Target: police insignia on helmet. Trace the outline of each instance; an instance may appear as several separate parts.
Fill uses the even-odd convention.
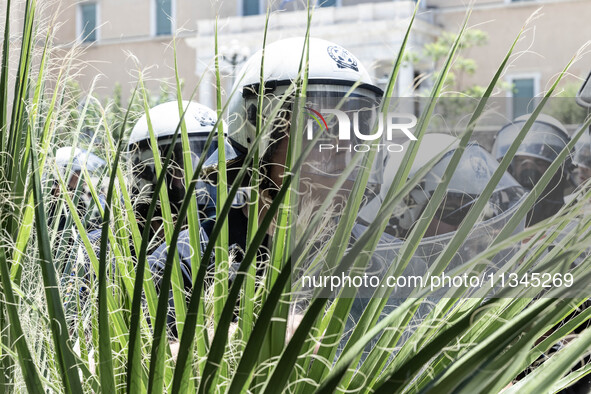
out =
[[[327,51],[329,55],[336,63],[339,68],[348,68],[353,70],[357,72],[359,71],[356,59],[345,49],[338,46],[335,45],[327,47]]]
[[[199,122],[202,127],[209,126],[213,126],[215,125],[215,121],[209,113],[205,112],[200,112],[199,114],[195,116],[196,120]]]

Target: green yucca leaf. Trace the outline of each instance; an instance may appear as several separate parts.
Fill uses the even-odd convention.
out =
[[[68,207],[71,216],[75,224],[87,257],[90,263],[88,269],[96,275],[99,271],[99,267],[100,263],[93,246],[86,232],[85,226],[77,212],[73,199],[66,193],[64,193],[64,199]],[[110,317],[112,320],[112,325],[117,339],[123,347],[127,345],[127,337],[125,334],[128,330],[121,314],[120,308],[114,298],[113,294],[109,292],[107,295],[107,301],[108,307],[111,312]],[[57,179],[62,190],[66,190],[67,187],[63,179],[58,173]],[[113,248],[116,244],[111,232],[109,232],[109,240],[111,241],[109,245]]]
[[[263,240],[267,230],[270,226],[273,218],[279,209],[283,200],[289,189],[294,176],[290,174],[283,178],[282,186],[273,202],[266,213],[262,223],[247,250],[239,269],[244,274],[246,272],[256,255],[258,248]],[[216,372],[218,358],[223,350],[224,346],[220,345],[216,347],[212,345],[199,390],[201,392],[207,392],[214,379],[208,378]],[[243,276],[239,274],[234,280],[237,285],[232,287],[232,298],[228,297],[222,316],[224,320],[219,319],[219,323],[224,322],[224,326],[219,326],[217,332],[227,333],[227,328],[231,319],[241,285],[243,280]],[[246,173],[247,168],[246,164],[238,173],[230,191],[228,194],[228,199],[222,208],[221,212],[222,218],[227,216],[231,205],[231,200],[236,193]],[[222,227],[218,218],[210,236],[214,239],[217,237]],[[265,130],[273,125],[268,123],[263,131],[253,140],[253,145],[258,144],[260,139],[267,130]],[[276,115],[288,95],[287,93],[274,109],[274,113],[272,117]],[[204,253],[203,260],[207,258],[212,249],[210,245],[212,242],[211,238]],[[256,150],[251,150],[246,155],[245,162],[250,163]],[[292,169],[296,171],[303,162],[303,157],[302,155]],[[216,335],[217,342],[225,344],[226,337]],[[307,148],[311,150],[312,144]],[[316,140],[320,137],[317,135]]]
[[[462,233],[467,234],[470,230],[474,222],[477,218],[482,208],[477,209],[478,200],[473,210],[471,210],[466,219],[463,221],[462,226],[458,230],[454,238],[446,248],[443,253],[441,253],[437,260],[435,264],[443,262],[444,264],[455,252],[465,237]],[[505,169],[502,165],[493,176],[491,182],[487,186],[487,190],[481,195],[480,199],[486,199],[481,201],[483,204],[487,202],[489,196],[492,191],[491,184],[494,179],[495,181],[495,176],[500,179],[500,177]],[[514,215],[512,220],[517,221],[518,218],[523,216],[527,210],[524,210],[522,215],[518,217],[518,212]],[[558,165],[555,166],[557,170],[559,163],[564,159],[565,154],[562,159],[558,159]],[[515,142],[515,149],[517,149],[517,142]],[[509,160],[512,156],[508,157],[505,158]],[[545,185],[540,185],[541,188],[545,187]],[[532,117],[536,116],[535,112]],[[506,155],[510,155],[509,151]],[[463,229],[462,228],[463,226],[467,226]],[[543,105],[543,101],[542,103],[539,105]],[[550,177],[548,177],[549,182]],[[560,79],[560,76],[557,78]]]
[[[309,69],[309,42],[311,21],[313,9],[308,6],[306,30],[298,69],[300,74],[295,81],[294,97],[296,101],[292,111],[296,110],[296,118],[290,123],[288,145],[285,160],[285,172],[292,172],[295,177],[291,181],[295,188],[299,183],[299,172],[294,169],[295,161],[301,153],[301,140],[303,132],[303,109],[307,88]],[[277,223],[273,232],[270,260],[265,280],[267,289],[272,287],[281,269],[286,265],[287,257],[295,242],[293,229],[295,216],[293,210],[297,205],[297,189],[292,189],[288,189],[283,198],[283,205],[279,207],[276,219]],[[289,290],[286,286],[281,302],[277,306],[266,335],[260,355],[260,359],[269,359],[280,354],[284,346],[289,310]],[[257,112],[262,113],[262,108],[258,107]],[[261,301],[266,302],[264,293]]]
[[[412,144],[412,148],[406,152],[405,157],[410,155],[413,148],[416,150],[422,138],[424,132],[428,123],[429,116],[428,113],[432,112],[434,105],[435,101],[434,97],[437,97],[438,91],[441,89],[442,81],[438,81],[435,85],[434,89],[434,93],[432,96],[430,105],[428,106],[429,110],[423,114],[419,122],[419,126],[417,126],[417,134],[416,136],[418,140],[415,144]],[[374,232],[375,235],[373,239],[358,240],[359,246],[364,242],[369,242],[366,244],[370,247],[365,250],[373,250],[377,244],[379,239],[378,232]],[[452,59],[458,44],[456,42],[450,53],[443,73],[441,73],[441,76],[445,75],[446,71],[444,71],[449,69]],[[386,201],[393,196],[392,195],[397,188],[396,186],[396,177],[386,197]],[[351,301],[346,301],[342,299],[336,302],[343,302],[349,305],[344,309],[341,316],[346,317],[346,316],[351,305]],[[389,217],[389,213],[379,212],[375,217],[380,218]],[[375,230],[377,223],[372,223],[366,232],[365,236],[371,232],[372,232],[372,226]],[[386,224],[386,221],[382,220],[383,224],[381,227],[382,231]],[[434,165],[436,161],[433,160],[428,166]],[[357,252],[363,255],[370,256],[366,254],[368,253]],[[386,204],[385,202],[380,210],[381,212]],[[466,24],[466,19],[462,30],[462,32]],[[351,255],[355,256],[355,254],[351,251]],[[358,335],[363,331],[358,331],[357,335]],[[338,322],[337,318],[332,321]],[[343,325],[341,324],[340,330],[342,330]],[[401,173],[400,169],[397,174]],[[375,299],[373,301],[381,301]],[[407,169],[410,170],[410,165]],[[408,160],[412,160],[412,157]],[[332,332],[328,333],[332,335]],[[352,340],[351,343],[355,343]],[[394,208],[392,205],[392,209]],[[334,349],[332,352],[334,353]],[[368,327],[369,325],[365,326]],[[329,328],[330,331],[330,325]]]
[[[18,217],[20,213],[27,176],[26,171],[22,171],[29,164],[20,162],[22,154],[28,151],[22,147],[23,142],[28,140],[31,136],[20,131],[25,125],[25,113],[26,101],[29,92],[30,64],[33,53],[34,29],[34,23],[36,4],[36,0],[27,0],[25,4],[24,23],[22,32],[21,49],[14,89],[13,105],[8,140],[7,150],[10,155],[9,164],[5,170],[6,175],[10,182],[10,189],[12,200],[16,207],[16,212],[8,217],[7,229],[13,240],[15,240],[18,232]]]
[[[526,363],[528,366],[551,348],[553,344],[557,342],[562,338],[569,334],[576,328],[587,322],[591,319],[591,309],[587,308],[573,318],[567,321],[546,337],[538,344],[530,350],[528,359]]]
[[[467,129],[460,142],[460,148],[454,154],[463,149],[468,139],[471,136],[477,121],[485,109],[486,103],[501,76],[512,53],[523,31],[523,27],[522,30],[517,36],[483,95],[476,108],[468,124]],[[368,376],[377,376],[378,368],[382,368],[387,359],[387,355],[384,351],[380,362],[373,359],[371,355],[361,369],[357,377],[361,378],[365,374],[371,374]],[[375,322],[385,302],[385,298],[374,311],[372,321]],[[445,171],[451,174],[455,169],[457,165],[453,157]],[[418,244],[418,239],[414,238],[412,232],[409,240],[406,245]],[[391,337],[389,341],[391,345],[396,340],[398,336],[394,334],[387,334]],[[434,212],[431,212],[425,221],[425,224],[430,223]],[[373,299],[367,309],[368,312],[372,310],[372,303],[378,303],[378,300]],[[354,339],[358,329],[356,328],[351,339],[354,343]],[[373,370],[366,368],[373,364],[374,366]],[[478,209],[474,209],[473,212],[480,212],[482,208]],[[420,233],[424,235],[424,229],[420,228]],[[406,260],[409,256],[400,258]],[[407,248],[401,253],[403,256]],[[376,345],[375,349],[379,349],[379,345]],[[447,179],[452,179],[450,174]],[[353,385],[359,384],[359,381]],[[361,321],[365,320],[362,317]],[[450,258],[451,254],[447,257]],[[415,230],[419,232],[419,229]]]
[[[26,386],[29,392],[43,392],[43,386],[40,380],[37,370],[35,366],[35,362],[30,352],[21,326],[16,302],[12,288],[12,284],[10,280],[10,276],[6,259],[6,253],[4,248],[0,248],[0,276],[2,283],[3,295],[5,299],[5,303],[6,311],[9,317],[9,327],[11,331],[11,337],[15,339],[11,346],[15,348],[18,354],[18,359]]]
[[[110,215],[113,198],[116,174],[123,146],[123,133],[121,133],[117,148],[113,166],[110,176],[104,211],[100,245],[99,260],[98,285],[98,315],[99,351],[99,365],[101,389],[107,392],[115,392],[115,385],[111,341],[109,317],[110,312],[107,302],[108,297],[107,292],[107,267],[110,262],[107,258],[108,239]],[[124,130],[127,119],[126,117],[122,125],[122,130]]]
[[[499,392],[521,372],[528,365],[527,360],[531,346],[536,340],[544,335],[555,320],[565,316],[563,311],[571,309],[569,300],[563,300],[557,306],[555,314],[549,313],[544,313],[545,322],[540,323],[538,330],[531,330],[514,343],[498,357],[491,362],[487,363],[486,367],[481,369],[478,374],[474,376],[468,384],[464,385],[463,392],[469,392],[470,388],[481,387],[484,391],[493,392]]]
[[[51,321],[50,325],[53,337],[56,360],[61,373],[61,378],[65,388],[69,392],[78,392],[82,391],[75,360],[75,356],[71,348],[69,335],[66,329],[67,325],[58,287],[59,286],[51,257],[52,253],[48,235],[39,172],[37,168],[37,157],[34,145],[31,145],[31,162],[33,182],[33,191],[35,206],[35,223],[39,247],[39,254],[48,310]]]
[[[580,368],[575,371],[573,371],[561,379],[556,381],[548,390],[548,392],[553,393],[558,393],[572,385],[591,373],[591,363],[587,363],[584,367]]]
[[[174,261],[172,269],[172,291],[175,308],[175,314],[178,332],[180,336],[184,325],[186,310],[183,281],[180,266],[180,261],[177,255],[173,253]],[[148,129],[151,148],[154,159],[154,166],[157,177],[165,170],[162,165],[162,159],[158,147],[157,138],[153,130],[147,93],[142,80],[140,80],[140,84]],[[170,245],[174,225],[168,192],[166,188],[161,188],[159,195],[162,214],[165,237],[165,241]]]
[[[12,256],[13,263],[11,267],[11,277],[16,283],[20,283],[21,261],[25,255],[24,251],[29,241],[30,235],[33,228],[33,219],[34,211],[32,194],[29,194],[28,201],[23,212],[22,219],[22,223],[18,235],[14,252]],[[43,128],[42,136],[43,140],[40,155],[40,160],[39,167],[44,168],[49,147],[53,133],[53,128],[50,126],[53,120],[53,116],[59,91],[55,88],[52,98],[48,107]],[[57,85],[62,84],[62,73],[60,72],[57,78]]]
[[[488,98],[492,92],[504,69],[521,33],[520,33],[509,50],[474,112],[468,124],[467,130],[462,137],[458,148],[455,152],[446,170],[446,174],[452,174],[455,170],[464,147],[471,136],[477,121],[483,112]],[[414,229],[405,245],[401,251],[401,259],[403,262],[397,272],[400,273],[406,265],[412,255],[414,248],[407,246],[416,245],[422,237],[427,226],[431,221],[439,204],[443,197],[443,194],[452,175],[446,175],[447,182],[440,184],[433,197],[430,201],[431,207],[427,206],[423,214],[426,218],[420,221],[418,226]],[[382,368],[388,357],[388,353],[382,351],[379,363],[371,355],[368,359],[357,376],[361,379],[364,374],[372,374],[369,376],[376,376],[378,369]],[[381,347],[391,348],[389,347],[398,340],[399,336],[395,334],[397,330],[393,330],[386,334],[374,348],[377,355]],[[449,246],[446,247],[447,255],[442,261],[446,262],[451,258],[467,234],[463,234],[455,239],[457,245],[454,245],[453,249]],[[372,300],[372,303],[377,303],[379,306],[374,313],[372,322],[375,322],[386,300],[385,297],[381,296],[382,300],[377,297]],[[478,207],[471,211],[472,217],[467,217],[464,222],[470,221],[473,225],[483,207]],[[492,192],[498,181],[493,178],[487,186]],[[354,337],[358,329],[356,329],[351,339],[354,343]],[[373,365],[373,370],[366,369],[366,367]],[[373,309],[368,307],[365,313],[367,313]],[[488,197],[481,201],[485,202],[488,201]],[[445,187],[440,190],[439,187]],[[453,239],[450,244],[454,243]],[[437,262],[433,265],[437,266]]]
[[[256,253],[266,234],[266,229],[269,228],[276,213],[283,202],[283,199],[290,187],[295,177],[291,175],[287,175],[284,179],[281,188],[268,209],[258,230],[241,263],[236,277],[230,291],[222,316],[224,320],[220,320],[220,329],[216,332],[208,359],[208,363],[204,373],[204,378],[208,377],[206,372],[215,373],[215,367],[221,359],[227,338],[227,334],[233,315],[234,307],[239,296],[240,289],[249,269],[256,257]],[[244,356],[252,353],[251,362],[257,359],[256,351],[250,352],[250,348],[260,348],[263,336],[258,335],[249,340],[244,351]],[[323,206],[328,206],[331,200],[330,197],[334,197],[339,188],[338,186],[343,184],[347,177],[352,171],[355,166],[350,166],[330,193]],[[238,387],[246,382],[244,378],[249,373],[240,373],[241,377],[232,381],[231,392],[237,392],[241,389]],[[297,171],[302,162],[303,155],[294,167]],[[266,320],[261,316],[257,321],[257,325]],[[303,245],[297,245],[296,250],[302,249]],[[289,269],[289,264],[285,264],[284,270]],[[319,215],[314,219],[317,223],[320,219]],[[269,298],[266,305],[272,305]],[[255,343],[260,346],[254,347],[251,343]],[[314,220],[309,229],[313,228]],[[245,365],[241,362],[239,368]],[[288,263],[292,257],[288,256]],[[234,376],[238,376],[238,371]],[[270,320],[265,323],[269,324]]]
[[[146,268],[147,254],[147,250],[150,239],[150,227],[146,225],[143,230],[142,237],[142,242],[139,251],[134,288],[133,301],[130,322],[130,341],[128,361],[128,375],[127,388],[128,392],[137,391],[142,389],[141,380],[141,361],[140,356],[141,342],[139,337],[138,339],[142,296],[142,284],[144,280],[144,272]],[[188,106],[179,114],[180,121],[177,126],[165,155],[161,170],[157,178],[148,210],[145,219],[145,223],[150,223],[154,216],[161,190],[167,175],[167,169],[170,164],[176,141],[183,126],[186,134],[186,129],[183,122]]]
[[[142,297],[142,291],[147,258],[147,249],[149,241],[150,230],[150,226],[145,225],[142,235],[142,241],[139,252],[137,263],[131,314],[130,320],[127,386],[127,392],[139,392],[143,391],[144,387],[142,380],[141,349],[141,341],[139,328]],[[161,188],[166,176],[166,170],[160,172],[145,220],[146,223],[150,223],[153,217]],[[176,132],[173,137],[173,140],[168,150],[164,161],[162,165],[165,170],[168,166],[171,158],[174,145],[178,132],[178,127]]]
[[[440,377],[433,380],[423,391],[428,392],[446,392],[454,389],[467,380],[485,363],[501,353],[517,338],[524,332],[537,331],[539,336],[548,325],[555,317],[560,316],[560,305],[568,301],[560,300],[561,296],[565,295],[568,289],[553,289],[547,294],[547,298],[540,299],[526,309],[520,314],[473,347],[469,352],[460,359],[454,362]],[[591,277],[591,272],[576,278],[577,283],[586,283]],[[510,292],[506,287],[498,293],[499,298],[507,297]],[[519,351],[521,347],[517,345],[514,350]],[[558,257],[558,261],[565,257]]]
[[[246,383],[249,376],[258,358],[265,332],[267,332],[272,318],[275,305],[280,299],[282,290],[290,276],[291,270],[291,257],[302,254],[306,247],[306,240],[309,239],[314,228],[321,222],[321,215],[316,215],[309,224],[299,243],[295,246],[282,270],[277,278],[276,283],[272,288],[257,320],[253,328],[252,335],[248,341],[237,369],[234,375],[229,391],[233,393],[241,391]],[[361,158],[361,156],[356,156],[353,160],[350,167],[343,172],[323,203],[319,208],[317,212],[325,212],[329,207],[332,200],[336,195],[340,187],[345,181]],[[329,321],[324,321],[325,329]]]
[[[0,132],[0,149],[4,151],[6,149],[5,145],[4,132],[8,127],[7,123],[8,101],[8,87],[9,65],[10,33],[11,1],[12,0],[7,0],[5,5],[6,13],[4,27],[4,31],[2,47],[2,56],[0,74]],[[4,156],[0,160],[0,166],[4,169]]]
[[[244,296],[240,299],[239,322],[239,331],[241,338],[241,343],[248,341],[251,332],[254,325],[254,308],[256,267],[253,264],[249,270],[244,281]],[[246,247],[248,248],[252,241],[259,226],[259,192],[258,187],[260,180],[259,171],[252,171],[250,182],[250,196],[246,240]],[[263,32],[261,64],[260,65],[259,87],[257,104],[257,108],[263,108],[264,88],[264,63],[267,38],[267,34],[271,9],[271,4],[268,4],[265,17],[265,22]],[[256,122],[255,137],[261,134],[263,118],[261,111],[257,111]],[[260,160],[260,154],[258,145],[253,145],[252,148],[254,150],[253,163],[258,163]]]
[[[199,231],[200,227],[199,219],[200,215],[198,208],[196,199],[191,199],[187,215],[189,239],[191,245],[201,245],[201,239]],[[193,161],[185,121],[181,122],[181,135],[183,147],[183,162],[185,168],[193,168]],[[173,42],[175,65],[175,74],[177,97],[179,111],[179,115],[182,119],[183,108],[182,103],[181,84],[178,67],[176,52],[176,39]],[[207,352],[206,348],[207,344],[205,336],[203,332],[197,332],[196,344],[199,358],[204,358]],[[200,253],[193,253],[191,264],[198,266],[201,264],[200,257]],[[192,179],[192,175],[191,171],[184,171],[185,180],[185,184],[191,183]],[[198,325],[204,326],[204,318],[202,313],[198,319]],[[193,96],[201,84],[201,79],[194,88]],[[189,381],[190,385],[187,391],[194,391],[193,382]],[[197,271],[192,269],[192,281],[196,278]],[[202,312],[205,309],[201,308]]]
[[[219,235],[215,240],[216,247],[215,260],[214,282],[213,285],[214,329],[216,328],[221,315],[228,290],[229,252],[229,229],[227,220],[223,220]],[[228,195],[228,187],[226,171],[225,138],[221,122],[219,122],[217,128],[217,134],[218,170],[216,197],[216,217],[220,217],[221,208],[230,197]],[[216,106],[218,119],[222,117],[222,110],[221,81],[219,61],[218,34],[218,17],[216,16],[214,32],[214,60],[216,87]]]
[[[178,391],[177,387],[182,383],[182,377],[186,374],[187,362],[192,346],[198,317],[201,293],[207,265],[215,244],[215,238],[219,232],[220,227],[225,220],[231,204],[232,199],[238,188],[238,184],[231,191],[220,216],[215,225],[210,240],[202,258],[188,305],[188,311],[185,322],[187,331],[182,333],[173,382],[173,391]],[[162,339],[168,304],[168,294],[174,258],[178,258],[176,249],[179,235],[190,204],[197,181],[198,176],[205,161],[206,157],[202,155],[194,170],[191,183],[186,186],[186,193],[182,203],[168,249],[165,266],[161,280],[157,314],[155,320],[154,337],[152,347],[152,363],[150,367],[149,387],[154,378],[155,371],[152,366],[155,361],[162,362],[161,355],[157,355],[157,350]],[[221,116],[216,122],[204,145],[203,151],[208,151],[218,126],[221,121]],[[200,246],[196,246],[196,250],[200,250]]]
[[[208,262],[214,249],[216,246],[215,242],[223,226],[232,204],[232,200],[237,192],[245,176],[254,154],[254,150],[250,150],[246,155],[244,161],[245,163],[238,173],[230,191],[228,192],[226,201],[218,214],[207,245],[202,257],[195,282],[193,284],[193,290],[189,302],[186,323],[187,333],[183,332],[181,339],[175,374],[173,385],[173,391],[178,391],[181,384],[183,384],[182,377],[187,366],[188,352],[192,347],[192,343],[195,331],[195,327],[198,315],[201,295]],[[197,175],[201,170],[204,160],[204,155],[198,163],[194,172],[193,178],[194,182],[189,186],[179,214],[179,220],[183,219],[186,212],[182,210],[185,203],[195,186],[194,183]],[[275,117],[287,97],[283,97],[272,112],[271,117]],[[261,138],[271,125],[267,124],[263,130],[253,141],[253,145],[258,144]],[[174,244],[169,246],[167,261],[167,266],[171,257],[170,254],[175,252],[176,244],[176,239]],[[213,130],[205,143],[204,152],[208,150],[213,134]],[[165,268],[162,279],[163,285],[166,284],[167,268]],[[222,121],[220,115],[213,129],[216,130],[216,126]],[[228,102],[236,92],[234,90],[229,97]],[[290,90],[288,89],[286,96],[290,94]]]
[[[185,168],[197,167],[183,175],[187,191],[176,224],[165,213],[168,254],[158,295],[147,260],[149,238],[139,230],[121,165],[125,127],[132,105],[148,112],[150,99],[142,85],[143,100],[131,100],[119,133],[111,110],[89,100],[72,116],[68,83],[73,64],[69,53],[50,88],[45,82],[50,74],[51,25],[39,58],[34,52],[36,1],[26,0],[21,48],[14,77],[8,71],[11,0],[7,0],[7,10],[0,75],[0,158],[2,195],[14,197],[4,214],[2,230],[10,247],[0,248],[0,370],[0,386],[15,390],[80,392],[84,391],[171,392],[267,392],[451,392],[558,392],[591,373],[591,364],[569,372],[591,345],[590,329],[585,329],[557,353],[547,354],[551,347],[591,320],[588,308],[573,317],[571,313],[581,307],[586,296],[571,289],[552,289],[546,293],[523,286],[504,290],[489,300],[486,287],[465,298],[465,289],[450,289],[411,330],[411,320],[430,291],[421,291],[381,318],[391,289],[379,287],[356,325],[343,351],[336,357],[353,299],[342,296],[329,299],[324,292],[309,300],[301,315],[290,316],[290,306],[301,299],[290,283],[294,267],[313,272],[314,264],[335,261],[333,275],[367,265],[394,209],[442,156],[435,157],[408,180],[408,174],[420,143],[429,143],[427,129],[467,24],[455,38],[414,133],[419,141],[409,149],[379,211],[376,219],[354,243],[350,238],[374,156],[357,154],[304,226],[296,226],[300,167],[307,154],[299,149],[303,114],[295,107],[283,185],[264,217],[260,217],[259,171],[250,171],[260,160],[259,143],[274,127],[263,118],[265,50],[272,6],[266,9],[255,138],[234,184],[227,183],[225,161],[217,21],[215,35],[215,61],[217,120],[204,149],[217,139],[219,159],[216,221],[207,246],[201,244],[198,208],[194,192],[206,155],[191,163],[175,44],[173,40],[179,123],[174,135],[182,140]],[[587,184],[558,214],[516,234],[515,230],[590,124],[589,117],[528,196],[523,198],[509,221],[487,249],[450,272],[446,267],[469,235],[502,174],[567,69],[568,65],[536,108],[482,194],[435,263],[434,270],[454,276],[480,267],[505,249],[520,247],[498,270],[523,274],[530,272],[572,273],[580,289],[591,279],[589,198],[591,191]],[[108,206],[102,210],[100,182],[93,185],[86,167],[82,171],[94,203],[103,220],[100,251],[89,241],[84,218],[76,211],[82,187],[54,198],[71,234],[48,228],[40,179],[56,169],[47,165],[54,145],[64,143],[103,151],[109,165]],[[400,274],[410,262],[471,137],[521,35],[521,30],[474,110],[440,184],[386,274]],[[246,175],[251,178],[245,253],[233,283],[228,287],[228,213]],[[323,221],[339,189],[358,166],[362,166],[346,205],[327,242],[317,242],[327,229]],[[177,251],[179,232],[187,228],[194,255],[191,259],[193,290],[187,305]],[[300,75],[268,117],[274,119],[289,96],[300,100],[305,96],[308,72],[309,45],[304,45],[300,63]],[[417,10],[417,4],[389,77],[380,111],[387,113]],[[155,158],[160,166],[147,220],[153,216],[157,200],[170,211],[166,190],[162,190],[172,150]],[[170,358],[165,327],[172,288],[180,342],[176,361]],[[59,295],[64,282],[56,273],[80,282],[99,298],[86,303],[75,291]],[[257,252],[276,217],[265,275],[259,277]],[[29,278],[39,266],[45,294],[39,297]],[[516,383],[514,379],[543,354],[550,358]],[[209,263],[215,260],[214,287],[204,292]],[[94,130],[90,144],[78,136],[89,123]],[[89,278],[76,271],[86,251]],[[313,10],[308,1],[306,43],[310,35]],[[288,321],[302,318],[289,342]],[[26,331],[49,325],[53,342],[42,332]],[[61,191],[67,187],[59,172],[55,177]],[[210,344],[207,327],[216,327]],[[362,357],[370,342],[373,350]],[[233,323],[238,304],[238,323]],[[39,65],[33,74],[32,62]]]

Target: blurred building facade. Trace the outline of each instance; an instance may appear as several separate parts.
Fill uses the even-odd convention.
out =
[[[248,55],[261,48],[267,5],[274,11],[269,21],[268,42],[304,34],[306,27],[305,0],[231,0],[220,2],[205,0],[86,0],[79,2],[69,0],[59,3],[59,20],[63,21],[57,37],[58,43],[67,46],[74,42],[82,43],[84,51],[80,58],[88,64],[81,78],[81,85],[87,89],[98,74],[102,75],[96,90],[99,95],[109,95],[115,83],[120,83],[124,94],[130,91],[137,80],[138,70],[143,70],[147,86],[153,90],[164,80],[174,84],[174,61],[172,39],[176,36],[176,49],[179,72],[184,82],[184,96],[188,97],[198,84],[197,100],[206,105],[215,106],[214,50],[215,19],[218,14],[218,39],[221,57],[222,82],[226,93],[230,90],[235,74]],[[539,16],[531,23],[515,49],[520,54],[513,58],[503,78],[514,86],[506,95],[535,96],[549,88],[553,79],[583,44],[591,38],[591,8],[588,0],[475,0],[469,26],[488,33],[488,42],[485,46],[469,48],[469,57],[475,60],[478,67],[474,74],[466,77],[466,83],[485,85],[490,81],[505,54],[527,19],[540,7]],[[397,55],[415,5],[411,0],[318,0],[312,21],[312,35],[338,43],[355,54],[369,70],[378,85],[385,85],[393,61]],[[466,13],[468,0],[423,0],[410,37],[409,50],[418,52],[426,43],[433,42],[443,31],[458,32]],[[405,64],[401,71],[395,95],[408,96],[413,94],[413,80],[423,73],[432,72],[436,65],[428,63]],[[591,59],[588,55],[571,68],[573,81],[587,75],[591,67]]]

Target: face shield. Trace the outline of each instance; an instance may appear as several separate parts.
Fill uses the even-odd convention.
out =
[[[588,133],[584,133],[577,142],[575,146],[575,153],[573,159],[573,163],[580,167],[584,167],[591,170],[591,137]]]
[[[284,165],[288,151],[288,135],[296,130],[300,133],[298,150],[300,155],[307,150],[309,151],[302,164],[300,174],[300,186],[304,193],[308,190],[313,190],[317,194],[326,194],[357,155],[361,155],[370,150],[376,150],[376,155],[369,176],[368,187],[373,193],[377,193],[382,182],[384,154],[383,140],[381,136],[382,130],[372,131],[378,120],[378,107],[381,96],[376,89],[368,85],[353,89],[348,85],[339,85],[329,81],[310,81],[303,102],[297,102],[289,96],[278,111],[276,107],[288,87],[280,86],[272,93],[265,96],[262,113],[264,122],[274,122],[260,145],[262,161],[261,166],[263,178],[267,177],[271,187],[279,187],[285,169]],[[253,95],[246,98],[246,127],[256,128],[257,96]],[[359,163],[349,175],[343,189],[347,192],[362,169]],[[294,111],[297,107],[301,109],[300,123],[296,125]]]
[[[487,151],[477,144],[468,144],[448,185],[447,191],[426,233],[426,237],[455,231],[459,226],[476,200],[482,193],[499,165]],[[393,215],[387,228],[388,232],[398,238],[406,238],[438,186],[453,155],[454,149],[444,156],[409,194],[404,201],[404,206],[397,209]],[[506,172],[497,185],[481,215],[479,221],[484,221],[497,216],[509,209],[524,193],[523,188]]]
[[[577,184],[581,184],[591,177],[591,138],[589,133],[584,133],[577,142],[575,146],[575,153],[573,159],[573,164],[575,164],[577,168]]]
[[[568,136],[562,131],[547,123],[536,121],[532,126],[519,147],[515,155],[529,156],[550,162],[554,161],[558,155],[568,143]],[[499,131],[496,138],[492,153],[495,158],[499,160],[504,156],[524,125],[525,121],[520,121],[509,125]]]
[[[129,146],[129,154],[133,179],[132,184],[132,194],[137,199],[136,204],[149,206],[157,179],[153,153],[149,140],[142,140]],[[174,213],[178,212],[185,194],[185,187],[184,174],[185,168],[183,156],[183,148],[181,139],[177,139],[173,149],[171,160],[166,171],[166,185],[170,202]],[[189,136],[189,144],[193,168],[188,169],[193,172],[203,152],[204,146],[207,139],[207,134],[195,134]],[[158,139],[158,149],[163,161],[171,142],[171,138]]]
[[[334,86],[312,85],[314,90],[308,90],[304,109],[305,113],[305,128],[303,137],[302,151],[312,145],[311,150],[301,170],[302,176],[308,175],[329,178],[338,178],[353,160],[356,155],[375,150],[376,154],[373,166],[370,170],[368,185],[381,185],[383,181],[384,142],[382,136],[383,127],[379,128],[379,99],[374,92],[367,89],[357,88],[350,95],[346,96],[351,87],[344,86]],[[353,181],[361,169],[357,167],[348,178]]]

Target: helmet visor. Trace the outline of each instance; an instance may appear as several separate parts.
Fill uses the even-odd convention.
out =
[[[456,230],[484,190],[498,167],[498,163],[487,151],[477,144],[468,144],[449,183],[445,197],[441,203],[435,216],[438,222],[433,222],[433,234],[441,234]],[[396,236],[404,238],[420,215],[437,187],[442,180],[455,149],[445,155],[429,172],[406,199],[406,204],[409,209],[396,214],[391,218],[389,228]],[[485,207],[479,220],[484,221],[499,215],[511,208],[520,197],[526,192],[509,173],[504,173]]]
[[[441,221],[454,226],[459,226],[476,200],[482,193],[499,165],[489,153],[479,145],[469,143],[450,181],[445,199],[439,208],[437,216]],[[512,176],[505,172],[496,186],[487,206],[484,210],[482,220],[486,220],[499,215],[509,209],[524,193],[523,189]],[[441,160],[425,178],[426,183],[438,182],[442,177],[451,159],[453,151],[444,156]]]
[[[379,107],[380,97],[373,91],[361,88],[353,89],[347,86],[323,85],[316,85],[308,86],[307,95],[303,108],[304,128],[302,138],[302,152],[309,148],[310,152],[306,157],[301,169],[302,179],[309,175],[312,179],[327,180],[330,184],[330,179],[340,177],[353,161],[356,155],[361,155],[372,150],[376,150],[376,156],[373,164],[369,171],[368,185],[381,185],[383,175],[384,147],[381,129],[378,129]],[[354,180],[363,169],[360,160],[347,179]]]
[[[563,132],[550,124],[536,121],[532,126],[516,152],[516,155],[523,155],[535,157],[550,162],[554,161],[560,152],[568,144],[568,136]],[[523,127],[526,122],[517,122],[509,125],[502,129],[498,134],[493,149],[492,153],[498,161],[504,156],[515,139]]]
[[[573,160],[574,164],[580,167],[583,167],[587,169],[591,169],[591,137],[588,133],[584,133],[577,142],[575,148],[575,152]]]
[[[133,195],[142,195],[145,203],[149,204],[152,194],[153,188],[157,181],[153,152],[149,140],[143,140],[130,146],[130,157],[132,169],[133,183]],[[166,170],[166,183],[171,204],[178,210],[185,194],[185,184],[184,177],[185,165],[184,161],[182,141],[178,140],[174,146],[170,163]],[[189,144],[191,155],[192,166],[189,170],[193,172],[203,152],[204,147],[207,137],[206,133],[202,135],[193,135],[189,136]],[[171,144],[171,138],[158,139],[158,150],[163,160]]]

